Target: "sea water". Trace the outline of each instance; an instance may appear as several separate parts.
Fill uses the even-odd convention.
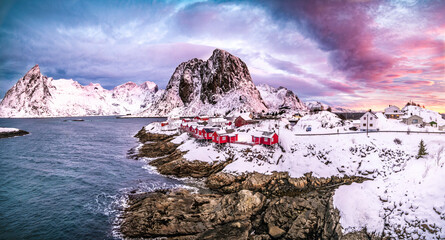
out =
[[[12,138],[0,139],[0,239],[114,239],[120,237],[118,232],[119,218],[129,192],[138,192],[151,191],[155,189],[177,187],[182,185],[181,181],[164,177],[145,167],[147,163],[128,158],[127,150],[138,146],[137,139],[133,137],[141,128],[151,122],[159,119],[138,118],[132,119],[117,119],[113,117],[85,117],[83,121],[70,121],[75,118],[25,119],[0,119],[0,126],[17,128],[28,131],[30,135]]]

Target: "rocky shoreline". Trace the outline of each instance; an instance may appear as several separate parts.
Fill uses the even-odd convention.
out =
[[[0,138],[7,138],[19,136],[23,136],[29,134],[29,132],[22,130],[17,130],[19,131],[2,132],[0,132]]]
[[[319,178],[313,177],[310,172],[299,178],[291,178],[287,172],[275,172],[270,175],[255,173],[248,173],[236,175],[220,171],[228,164],[232,162],[231,156],[224,161],[211,164],[199,161],[190,161],[183,158],[184,153],[177,149],[179,145],[169,142],[176,136],[149,133],[143,128],[136,134],[143,146],[133,156],[137,158],[145,157],[156,158],[148,164],[156,167],[161,174],[179,177],[190,177],[202,179],[211,193],[193,193],[184,189],[165,190],[129,196],[129,207],[125,209],[121,226],[121,231],[124,236],[130,238],[151,238],[164,237],[170,239],[379,239],[379,237],[365,232],[356,232],[343,235],[340,220],[339,212],[333,206],[333,193],[338,186],[355,182],[362,182],[369,179],[354,176]]]

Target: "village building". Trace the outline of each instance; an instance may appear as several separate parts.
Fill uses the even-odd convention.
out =
[[[224,126],[228,124],[226,123],[230,122],[226,119],[222,118],[210,118],[208,122],[209,125],[212,126]]]
[[[377,131],[379,130],[378,125],[378,118],[374,112],[368,111],[360,118],[360,130],[363,131]]]
[[[249,116],[251,115],[244,114],[239,116],[234,120],[235,127],[240,127],[249,124],[253,124],[259,122],[254,120]]]
[[[272,145],[278,143],[278,135],[276,133],[272,132],[264,132],[261,137],[261,143],[265,145]]]
[[[402,122],[408,125],[424,125],[423,119],[420,116],[416,115],[411,115],[413,116],[406,116],[402,117]]]
[[[360,127],[360,125],[361,121],[359,120],[353,120],[352,122],[352,126],[357,128],[358,130]]]
[[[405,114],[398,108],[399,107],[393,105],[389,105],[389,107],[385,108],[384,115],[389,119],[397,119]]]
[[[209,120],[209,116],[200,116],[200,118],[199,116],[200,120],[204,121],[208,121]]]
[[[212,140],[215,143],[221,144],[223,143],[227,143],[228,141],[228,137],[226,131],[222,130],[218,131],[217,131],[213,133]]]
[[[252,143],[255,144],[261,144],[262,134],[263,133],[255,133],[253,134],[252,135]]]
[[[231,133],[227,135],[229,139],[228,138],[229,143],[234,143],[238,141],[238,134],[236,133]]]
[[[208,140],[212,140],[213,133],[219,129],[213,128],[204,128],[202,131],[202,135],[204,139]]]
[[[442,125],[437,128],[441,131],[445,131],[445,125]]]
[[[223,130],[215,131],[212,136],[212,140],[213,142],[221,144],[222,143],[230,143],[237,142],[238,140],[238,133],[237,133],[232,129],[225,129],[227,130]]]
[[[189,118],[185,118],[183,119],[182,120],[183,123],[191,122],[193,120]]]

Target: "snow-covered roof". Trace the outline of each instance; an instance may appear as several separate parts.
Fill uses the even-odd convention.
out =
[[[265,137],[270,138],[276,133],[272,132],[263,132],[262,136]]]
[[[377,114],[371,111],[370,111],[366,112],[366,113],[362,115],[362,117],[367,114],[368,114],[368,113],[372,115],[376,118],[378,119],[378,116],[376,115]]]
[[[262,137],[263,136],[263,132],[261,131],[253,131],[249,132],[252,136],[257,137]]]
[[[243,113],[245,114],[240,114],[239,117],[243,118],[245,120],[252,120],[252,117],[251,119],[250,114],[249,114]]]
[[[406,116],[402,116],[401,118],[405,119],[414,118],[412,117],[423,119],[423,118],[417,115],[404,115]]]
[[[203,132],[204,130],[206,133],[210,133],[220,130],[217,128],[203,128]]]

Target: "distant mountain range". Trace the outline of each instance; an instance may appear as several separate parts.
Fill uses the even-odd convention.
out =
[[[249,112],[260,113],[275,112],[285,109],[289,112],[304,112],[319,103],[308,103],[307,107],[293,92],[283,87],[275,88],[265,84],[255,86],[250,75],[247,65],[239,58],[223,50],[215,49],[211,57],[206,61],[195,58],[180,64],[175,70],[165,90],[159,90],[157,85],[152,82],[146,82],[140,85],[130,82],[118,86],[111,90],[106,90],[99,84],[91,84],[84,86],[73,80],[62,79],[55,80],[42,74],[38,65],[29,70],[6,94],[0,104],[0,117],[55,117],[78,116],[117,115],[128,115],[144,117],[173,116],[214,115],[235,115],[241,112]]]
[[[157,84],[150,82],[146,82],[140,85],[129,82],[116,87],[112,90],[106,90],[99,84],[90,84],[84,87],[75,81],[66,79],[54,80],[51,78],[43,76],[38,65],[36,65],[23,76],[6,94],[0,104],[0,117],[43,117],[76,116],[113,115],[134,113],[146,108],[147,104],[162,95],[162,91],[158,91]]]

